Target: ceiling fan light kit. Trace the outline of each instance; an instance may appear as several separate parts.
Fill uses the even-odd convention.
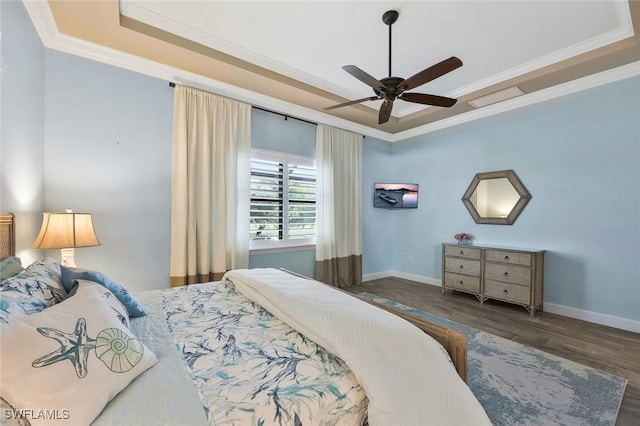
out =
[[[379,113],[378,123],[383,124],[389,121],[395,99],[399,99],[409,102],[427,105],[450,107],[456,103],[456,99],[435,95],[419,93],[406,93],[405,91],[413,89],[429,82],[462,66],[462,61],[454,56],[423,70],[407,79],[392,76],[392,26],[398,19],[399,13],[393,9],[383,13],[382,20],[389,28],[389,76],[378,80],[354,65],[346,65],[341,68],[373,89],[375,96],[367,97],[323,108],[329,110],[357,104],[367,101],[383,100]]]

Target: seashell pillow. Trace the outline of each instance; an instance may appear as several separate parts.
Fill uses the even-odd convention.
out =
[[[62,284],[61,265],[56,261],[50,258],[42,258],[35,262],[19,273],[1,282],[0,287],[0,322],[8,322],[14,319],[39,312],[46,308],[62,301],[67,297],[67,292]]]
[[[26,416],[32,426],[48,424],[90,424],[108,403],[135,378],[157,363],[157,357],[129,331],[126,310],[109,290],[96,283],[79,280],[79,285],[75,294],[64,301],[35,314],[16,319],[6,324],[0,324],[0,372],[0,396],[19,412]]]

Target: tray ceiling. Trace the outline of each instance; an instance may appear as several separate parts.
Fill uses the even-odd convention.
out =
[[[47,2],[24,2],[45,44],[66,51],[215,92],[300,117],[325,122],[391,140],[413,135],[435,123],[475,111],[469,101],[517,86],[526,96],[567,82],[640,61],[639,37],[640,1],[403,1],[399,2],[365,1],[274,2],[270,1],[155,1],[145,0],[59,1]],[[459,98],[453,108],[428,107],[396,100],[390,122],[377,125],[379,100],[325,112],[323,108],[345,101],[374,95],[370,88],[341,69],[342,65],[355,65],[378,79],[388,76],[388,28],[381,20],[382,13],[392,8],[401,15],[393,28],[393,75],[406,78],[453,55],[463,60],[464,66],[411,91]],[[126,58],[141,58],[136,64]]]

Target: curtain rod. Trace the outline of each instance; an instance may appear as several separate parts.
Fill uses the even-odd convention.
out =
[[[267,109],[253,105],[252,104],[252,108],[266,112],[274,114],[279,115],[285,118],[285,121],[289,119],[290,118],[316,126],[318,125],[318,123],[286,114]],[[175,83],[173,82],[169,82],[169,86],[173,88],[175,87]],[[366,139],[366,136],[362,134],[364,140],[365,137]]]
[[[253,105],[252,104],[252,108],[266,112],[282,116],[287,120],[290,118],[303,122],[313,125],[317,126],[318,123],[317,123],[307,120],[282,113],[270,110],[260,107]]]
[[[303,122],[313,125],[317,126],[318,123],[288,115],[288,114],[281,113],[253,105],[252,104],[252,108],[260,110],[266,112],[282,116],[283,117],[287,120],[290,118]],[[175,88],[175,83],[173,82],[169,82],[169,86],[173,88],[174,86]]]

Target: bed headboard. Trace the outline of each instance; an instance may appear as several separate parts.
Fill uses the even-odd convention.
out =
[[[11,213],[0,213],[0,259],[16,255],[15,254],[15,216]]]

